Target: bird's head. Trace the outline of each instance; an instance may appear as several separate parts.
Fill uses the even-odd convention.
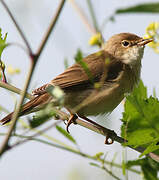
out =
[[[134,34],[128,33],[121,33],[113,36],[107,41],[104,47],[104,50],[110,53],[115,59],[120,60],[124,63],[130,65],[134,65],[139,64],[143,56],[144,48],[146,44],[153,41],[152,39],[143,39],[143,38],[138,36]]]

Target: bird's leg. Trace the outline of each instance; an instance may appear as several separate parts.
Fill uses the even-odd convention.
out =
[[[66,129],[69,134],[69,127],[73,122],[73,124],[77,124],[76,121],[76,120],[78,117],[76,114],[72,113],[70,109],[66,108],[67,110],[71,115],[69,119],[66,124]]]
[[[67,122],[66,129],[69,134],[69,128],[68,130],[69,127],[72,123],[77,124],[76,121],[76,119],[79,117],[75,114],[71,114],[71,115],[68,121]]]
[[[85,120],[88,122],[100,128],[102,128],[103,129],[104,127],[89,119],[90,119],[84,116],[78,115],[79,117]],[[106,135],[105,144],[111,145],[110,144],[113,144],[114,140],[110,137],[112,133],[112,131],[110,133],[108,131],[107,136]],[[116,134],[115,132],[113,131]],[[109,131],[110,131],[110,130]],[[111,134],[110,133],[111,133]]]

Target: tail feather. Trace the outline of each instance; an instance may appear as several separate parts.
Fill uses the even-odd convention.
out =
[[[50,95],[47,93],[44,94],[40,95],[31,100],[25,104],[24,104],[20,113],[20,117],[21,116],[33,109],[33,108],[43,104],[49,103],[48,102],[50,98]],[[12,116],[14,112],[11,113],[2,119],[0,121],[1,124],[3,125],[9,122],[10,122],[10,121],[12,118]]]

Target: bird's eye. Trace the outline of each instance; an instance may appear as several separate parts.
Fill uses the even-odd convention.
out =
[[[128,41],[124,40],[123,39],[122,44],[124,47],[128,47],[130,44]]]

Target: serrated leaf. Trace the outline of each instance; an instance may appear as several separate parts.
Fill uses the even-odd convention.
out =
[[[90,81],[93,83],[93,77],[91,72],[88,67],[87,63],[83,61],[83,55],[81,50],[79,49],[78,49],[76,54],[75,57],[74,56],[76,62],[80,64],[83,69],[88,76]]]
[[[150,144],[154,142],[154,140],[159,138],[158,131],[159,133],[159,101],[158,99],[151,96],[148,99],[147,94],[147,90],[146,88],[140,80],[139,86],[138,87],[134,89],[133,93],[129,96],[127,98],[124,107],[123,119],[122,117],[123,124],[121,130],[121,136],[125,138],[129,141],[125,144],[128,145],[132,145],[135,147],[139,146],[144,145],[144,147],[148,147]]]
[[[149,180],[157,180],[158,178],[157,179],[157,174],[159,171],[159,163],[155,162],[155,161],[148,157],[145,158],[136,160],[132,161],[132,160],[127,162],[126,165],[127,169],[128,168],[135,166],[140,166],[144,176],[144,179]]]
[[[158,145],[159,139],[159,138],[156,140],[148,146],[145,150],[139,157],[141,157],[145,155],[150,153],[151,152],[155,151],[159,149],[159,143]]]
[[[142,145],[149,143],[150,143],[155,140],[154,139],[158,134],[154,131],[156,130],[145,128],[147,129],[139,129],[131,133],[128,138],[128,143],[129,145],[133,145],[137,147],[137,146]]]
[[[76,141],[66,130],[59,126],[56,126],[56,129],[64,136],[69,140],[75,144],[76,144]]]
[[[116,14],[127,13],[159,13],[159,4],[158,2],[156,3],[145,3],[133,6],[126,8],[117,9],[116,12]]]

